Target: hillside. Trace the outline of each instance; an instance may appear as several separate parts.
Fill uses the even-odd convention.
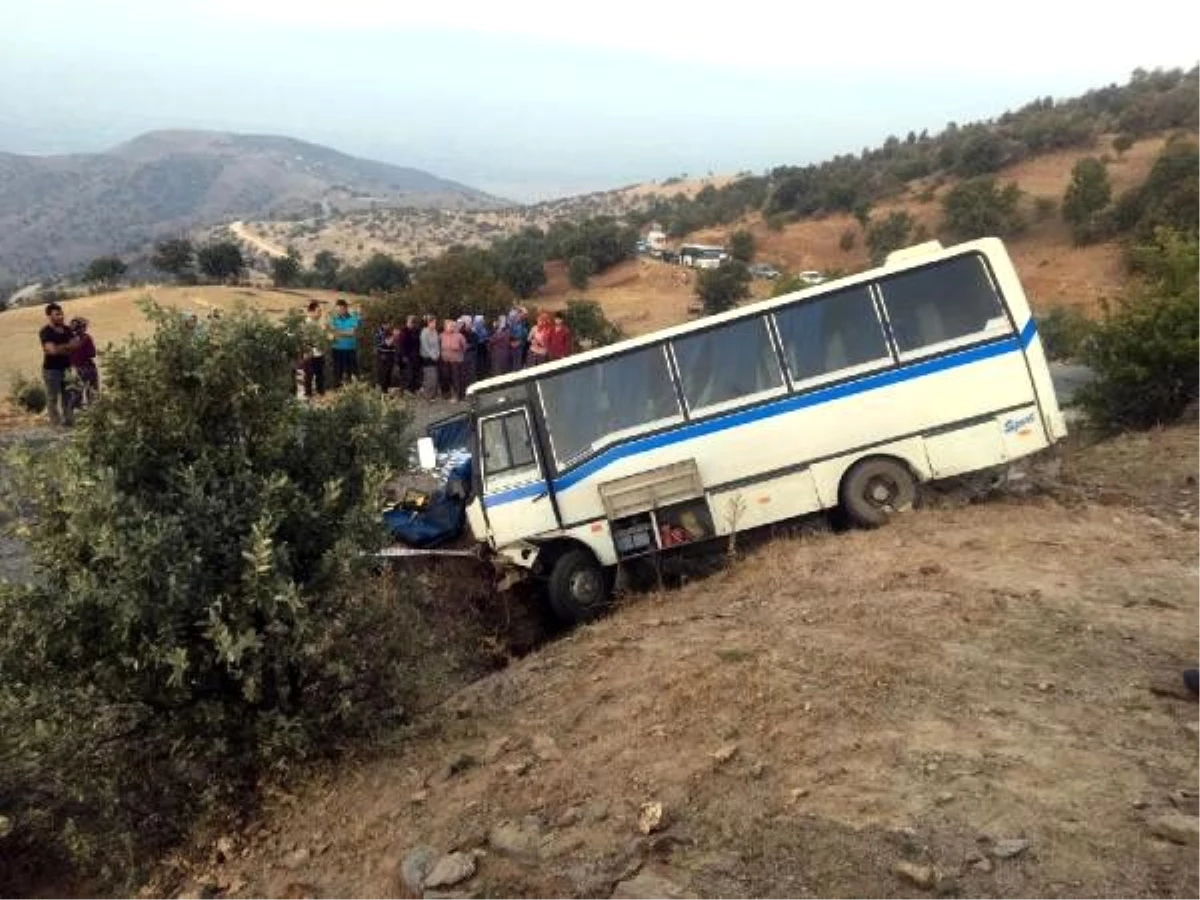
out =
[[[629,597],[613,616],[570,633],[495,674],[434,702],[395,738],[275,795],[246,827],[208,835],[166,862],[145,895],[250,897],[423,896],[413,877],[454,851],[426,896],[794,896],[1195,896],[1198,870],[1194,845],[1197,780],[1195,701],[1181,698],[1180,669],[1197,661],[1196,431],[1193,425],[1089,446],[1067,445],[1060,459],[1031,468],[1027,490],[971,505],[958,494],[932,495],[924,508],[879,531],[780,537],[726,570],[676,591]]]
[[[1040,219],[1035,210],[1039,197],[1059,202],[1070,181],[1073,165],[1082,157],[1108,152],[1111,158],[1107,168],[1116,195],[1143,182],[1167,139],[1160,136],[1140,140],[1120,156],[1110,151],[1111,135],[1094,147],[1040,155],[1004,168],[995,176],[1002,183],[1014,183],[1026,193],[1022,209],[1030,224],[1024,233],[1006,240],[1034,311],[1041,314],[1056,306],[1072,306],[1096,315],[1102,298],[1114,299],[1126,288],[1129,276],[1123,264],[1120,246],[1115,240],[1079,247],[1072,240],[1068,227],[1057,214]],[[607,314],[629,334],[641,334],[687,320],[694,298],[696,272],[644,257],[624,262],[594,278],[587,292],[570,289],[563,264],[550,263],[547,284],[534,302],[556,309],[572,297],[585,296],[602,304]],[[772,230],[758,213],[726,226],[695,231],[688,238],[702,243],[726,243],[735,230],[747,229],[756,237],[756,260],[768,262],[785,271],[817,270],[827,272],[859,270],[869,265],[861,227],[851,215],[844,213],[807,218]],[[880,203],[871,216],[882,219],[894,211],[905,211],[936,236],[941,216],[940,199],[959,182],[949,177],[940,183],[916,181],[901,195]],[[768,297],[772,283],[759,280],[751,286],[756,298]],[[856,237],[850,250],[841,249],[840,240],[848,230]]]
[[[719,187],[731,181],[730,175],[687,179],[671,179],[518,206],[489,209],[382,208],[316,215],[288,221],[259,220],[239,224],[242,239],[254,237],[278,247],[294,246],[308,262],[320,251],[330,251],[351,265],[360,263],[375,253],[387,253],[410,263],[430,259],[454,245],[485,247],[493,240],[530,228],[546,229],[555,220],[577,221],[598,216],[624,217],[655,197],[692,197],[706,187]]]
[[[155,237],[231,220],[295,216],[367,208],[375,204],[444,208],[493,207],[503,202],[473,189],[426,172],[346,155],[329,148],[284,137],[197,131],[162,131],[148,133],[103,153],[54,156],[28,156],[0,153],[0,279],[26,280],[76,268],[100,254],[137,252]]]

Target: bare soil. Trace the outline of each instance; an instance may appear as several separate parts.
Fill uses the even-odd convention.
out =
[[[418,848],[468,854],[473,875],[426,896],[926,896],[1197,896],[1197,851],[1154,835],[1160,817],[1179,814],[1194,830],[1197,783],[1197,705],[1182,689],[1181,670],[1197,662],[1197,431],[1194,425],[1093,443],[1077,438],[982,503],[956,491],[931,492],[924,507],[877,531],[780,537],[713,575],[673,591],[625,597],[611,617],[574,631],[449,697],[373,750],[315,774],[301,788],[270,797],[258,818],[236,834],[208,835],[164,867],[147,893],[192,892],[230,896],[420,896],[401,873]]]

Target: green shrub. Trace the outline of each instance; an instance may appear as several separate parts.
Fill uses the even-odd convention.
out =
[[[1036,317],[1038,331],[1041,338],[1045,354],[1049,360],[1075,359],[1079,357],[1085,340],[1093,330],[1093,322],[1076,308],[1058,306],[1049,310],[1046,314]]]
[[[1054,218],[1058,210],[1058,205],[1054,199],[1050,197],[1040,196],[1035,199],[1035,216],[1038,221],[1048,221]]]
[[[946,228],[957,238],[966,240],[990,236],[1002,237],[1019,233],[1024,229],[1025,223],[1019,211],[1018,206],[1023,193],[1014,182],[1000,189],[991,177],[983,177],[961,182],[944,195],[942,202]]]
[[[623,337],[621,329],[614,323],[606,318],[599,303],[583,299],[568,300],[563,317],[571,332],[574,340],[580,349],[588,349],[613,343]]]
[[[884,219],[871,223],[866,232],[866,243],[872,262],[878,265],[882,263],[889,253],[908,245],[914,225],[914,220],[911,215],[904,211],[894,211]]]
[[[1112,194],[1110,180],[1104,162],[1093,157],[1086,157],[1077,161],[1072,171],[1072,179],[1065,192],[1062,203],[1063,218],[1071,225],[1075,242],[1081,246],[1104,238],[1108,232],[1107,217],[1103,215],[1110,202]]]
[[[327,407],[296,403],[291,367],[300,347],[297,316],[280,326],[244,309],[191,332],[179,318],[146,302],[156,332],[110,353],[105,393],[68,439],[49,454],[22,447],[12,451],[7,470],[10,497],[37,516],[18,521],[33,564],[31,584],[0,584],[0,734],[0,797],[18,829],[0,844],[0,871],[32,847],[44,863],[72,859],[83,871],[107,881],[129,875],[136,860],[178,838],[206,803],[251,798],[261,777],[333,746],[348,733],[387,721],[405,707],[410,676],[394,625],[394,604],[368,591],[365,551],[384,540],[380,515],[383,480],[403,462],[405,418],[364,386],[343,389]]]
[[[593,273],[593,263],[591,257],[584,255],[571,256],[568,265],[568,279],[571,286],[578,290],[585,290]]]
[[[14,377],[10,386],[9,399],[16,406],[30,413],[39,414],[47,408],[47,397],[44,385],[38,381],[34,381],[21,373]]]
[[[730,239],[730,255],[736,260],[748,263],[753,260],[756,248],[756,242],[753,234],[746,229],[739,229],[733,233]]]
[[[1159,228],[1152,242],[1134,249],[1144,280],[1113,309],[1106,307],[1104,318],[1084,345],[1083,360],[1095,370],[1096,380],[1081,391],[1078,398],[1093,420],[1105,428],[1143,428],[1174,421],[1197,399],[1199,378],[1197,362],[1200,351],[1200,293],[1197,276],[1200,254],[1195,233],[1183,234]]]
[[[700,272],[696,288],[696,294],[706,314],[711,315],[733,308],[741,300],[750,296],[750,274],[745,264],[736,260],[714,269],[707,269]]]
[[[783,231],[788,223],[789,219],[787,215],[783,213],[774,213],[766,217],[766,225],[768,229],[775,232],[779,232]]]

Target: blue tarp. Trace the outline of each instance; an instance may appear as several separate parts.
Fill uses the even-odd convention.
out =
[[[422,509],[406,508],[402,505],[384,513],[384,520],[395,538],[409,546],[423,549],[436,547],[456,539],[462,532],[465,525],[465,509],[471,488],[472,461],[468,452],[455,446],[454,436],[439,447],[437,435],[433,435],[438,451],[438,468],[441,484],[429,497]],[[443,446],[450,451],[444,453]]]

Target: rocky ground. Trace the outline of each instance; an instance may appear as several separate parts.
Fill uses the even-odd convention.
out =
[[[1197,896],[1197,708],[1179,673],[1197,662],[1197,437],[1195,425],[1090,444],[1078,438],[1001,489],[930,492],[924,508],[877,532],[783,534],[711,577],[668,592],[626,597],[611,617],[568,634],[449,697],[381,745],[313,774],[292,792],[275,792],[245,827],[205,835],[164,865],[144,893],[239,897],[363,896]]]

